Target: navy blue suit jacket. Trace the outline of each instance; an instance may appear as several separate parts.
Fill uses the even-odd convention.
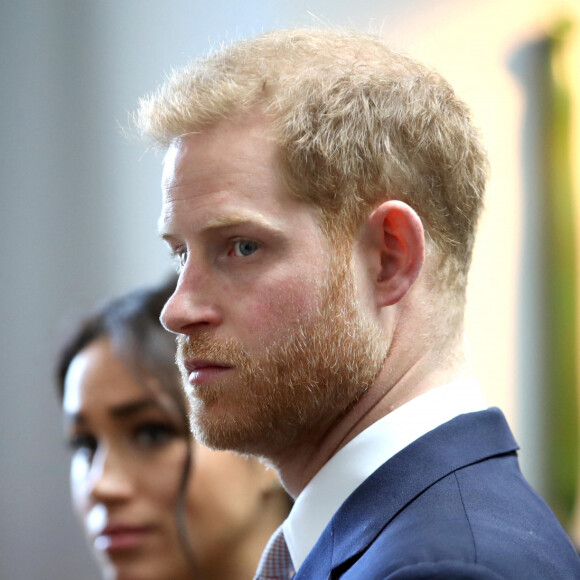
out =
[[[461,415],[418,439],[384,464],[355,490],[336,513],[296,575],[295,580],[313,579],[376,580],[462,579],[513,580],[580,579],[580,560],[564,531],[548,507],[523,478],[516,455],[517,445],[500,409],[489,410]]]

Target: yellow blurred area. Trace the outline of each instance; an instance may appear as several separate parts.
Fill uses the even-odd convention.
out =
[[[580,24],[580,4],[575,0],[547,2],[540,0],[514,0],[508,3],[501,0],[451,0],[429,4],[427,10],[413,12],[410,18],[403,18],[396,33],[389,36],[415,56],[441,71],[472,108],[477,126],[482,127],[484,139],[489,151],[492,173],[487,196],[486,210],[480,226],[470,281],[467,326],[476,372],[482,381],[489,403],[502,407],[517,431],[519,422],[516,403],[517,363],[516,349],[518,264],[521,234],[522,199],[521,150],[520,143],[524,105],[522,91],[508,69],[509,58],[518,47],[545,36],[561,18],[569,18]],[[580,92],[580,41],[577,26],[574,32],[574,46],[568,53],[569,79],[573,79],[576,103]],[[580,133],[577,106],[574,111],[574,160],[576,191],[580,180],[578,169]],[[576,210],[580,212],[577,195]]]
[[[526,197],[523,140],[526,117],[526,95],[520,82],[510,70],[510,62],[517,51],[549,37],[556,25],[565,18],[574,24],[566,45],[562,70],[554,70],[556,75],[565,75],[572,102],[571,153],[570,166],[573,174],[576,232],[576,257],[580,256],[580,34],[580,2],[576,0],[511,0],[444,0],[424,4],[421,10],[411,9],[396,22],[384,26],[383,34],[415,56],[442,72],[472,109],[476,124],[482,128],[484,140],[489,151],[492,172],[484,215],[481,221],[470,278],[466,324],[476,374],[480,378],[489,404],[500,406],[505,412],[519,440],[527,440],[528,447],[522,451],[524,468],[526,453],[542,457],[542,450],[534,447],[534,441],[541,443],[541,435],[534,434],[534,417],[524,417],[526,406],[521,404],[526,397],[537,396],[526,393],[525,367],[528,362],[521,354],[522,333],[520,301],[523,291],[535,291],[522,287],[522,246]],[[580,545],[580,509],[577,509],[574,528],[571,532]],[[536,466],[536,480],[541,488],[542,464]],[[580,329],[580,308],[577,308],[576,328]],[[542,414],[541,400],[535,404],[538,416]]]

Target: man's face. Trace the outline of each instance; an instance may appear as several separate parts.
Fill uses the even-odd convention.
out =
[[[208,445],[273,458],[300,442],[314,441],[331,427],[364,393],[374,381],[384,361],[387,350],[378,327],[365,310],[358,305],[357,288],[351,270],[351,250],[338,252],[321,231],[314,209],[284,192],[278,177],[275,143],[268,137],[266,124],[255,119],[237,123],[224,122],[205,132],[184,137],[169,148],[164,167],[161,233],[180,261],[182,270],[176,291],[164,309],[162,320],[168,329],[179,334],[178,360],[191,406],[191,423],[195,436]]]

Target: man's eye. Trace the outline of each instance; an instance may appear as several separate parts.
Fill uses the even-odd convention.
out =
[[[185,250],[184,250],[179,253],[178,258],[180,267],[184,267],[187,261],[188,256],[188,252]]]
[[[187,250],[180,250],[178,251],[172,252],[172,258],[175,264],[176,269],[179,274],[184,268],[188,258],[188,254]]]
[[[178,435],[176,429],[172,426],[161,423],[147,423],[136,428],[134,434],[134,438],[138,446],[142,448],[152,448],[164,446]]]
[[[248,240],[239,240],[234,243],[234,253],[236,256],[243,257],[251,255],[259,249],[259,244],[255,242]]]

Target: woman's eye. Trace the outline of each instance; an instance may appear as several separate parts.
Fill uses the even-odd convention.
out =
[[[139,426],[134,433],[134,438],[138,446],[145,448],[149,448],[160,447],[166,444],[178,435],[175,427],[164,424],[151,423]]]
[[[247,240],[239,240],[234,243],[234,252],[236,256],[243,257],[249,256],[255,252],[259,249],[259,244],[253,241]]]
[[[97,441],[93,436],[85,434],[72,435],[68,441],[68,445],[71,450],[75,454],[80,452],[88,457],[92,457],[95,453],[97,448]]]

